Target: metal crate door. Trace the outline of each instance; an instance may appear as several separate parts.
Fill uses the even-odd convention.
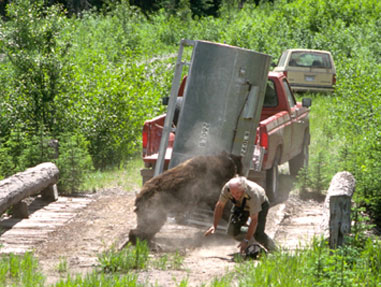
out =
[[[271,57],[267,55],[236,47],[203,41],[196,41],[193,50],[190,68],[186,86],[174,144],[172,156],[169,169],[194,156],[201,155],[215,155],[223,151],[242,156],[243,160],[244,173],[247,175],[253,154],[256,131],[263,103],[265,88]]]

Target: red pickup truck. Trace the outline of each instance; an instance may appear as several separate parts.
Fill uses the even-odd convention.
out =
[[[308,149],[310,141],[309,120],[309,108],[311,105],[311,99],[307,98],[303,99],[301,103],[296,101],[284,74],[277,72],[269,72],[268,77],[263,106],[259,125],[257,129],[256,139],[253,143],[255,147],[252,164],[250,168],[248,178],[256,181],[264,187],[271,202],[277,202],[278,198],[278,187],[279,183],[278,166],[288,161],[291,175],[296,175],[301,168],[307,166],[308,162]],[[143,160],[146,167],[140,171],[143,178],[143,183],[153,176],[154,167],[157,159],[161,136],[166,114],[164,114],[145,122],[143,129]],[[171,157],[175,134],[170,133],[168,147],[166,151],[164,169],[167,169]],[[185,81],[183,81],[180,87],[178,95],[178,99],[182,97]]]

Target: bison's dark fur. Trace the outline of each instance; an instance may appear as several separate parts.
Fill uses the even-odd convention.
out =
[[[144,240],[151,240],[164,224],[169,212],[177,214],[186,212],[200,204],[206,204],[213,208],[219,197],[221,189],[226,182],[236,174],[241,174],[242,165],[240,156],[229,155],[224,153],[216,156],[200,156],[192,158],[173,168],[151,179],[145,183],[136,198],[135,205],[135,211],[137,214],[137,228],[130,231],[129,238],[130,242],[135,243],[137,238]]]

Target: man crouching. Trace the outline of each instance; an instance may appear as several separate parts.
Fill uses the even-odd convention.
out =
[[[213,224],[203,235],[207,236],[214,233],[222,216],[224,208],[229,199],[232,201],[233,205],[228,225],[227,233],[233,237],[238,241],[241,241],[238,247],[241,253],[245,255],[247,247],[253,243],[254,239],[265,247],[267,250],[272,251],[276,249],[273,240],[266,235],[265,230],[266,219],[269,208],[269,202],[264,189],[256,183],[248,180],[244,177],[237,176],[229,180],[223,187],[218,201],[215,206]],[[251,219],[246,233],[240,229],[247,223],[249,217]]]

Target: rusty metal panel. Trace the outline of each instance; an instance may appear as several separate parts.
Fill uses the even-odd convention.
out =
[[[243,159],[244,171],[247,175],[253,154],[257,126],[260,118],[271,57],[268,55],[237,47],[203,41],[196,41],[193,50],[191,62],[176,134],[170,168],[196,155],[214,155],[224,151],[238,155],[242,155]]]

